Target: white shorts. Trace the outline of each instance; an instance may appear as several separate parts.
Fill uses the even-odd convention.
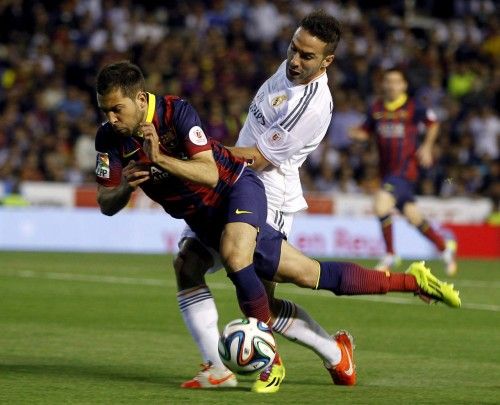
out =
[[[283,234],[287,237],[289,236],[293,223],[294,213],[287,213],[273,209],[268,207],[267,223],[272,227]],[[186,225],[181,235],[178,245],[180,247],[185,239],[190,238],[198,240],[212,256],[214,265],[207,270],[207,273],[214,273],[222,269],[223,267],[222,261],[218,252],[214,249],[203,244],[199,239],[194,231],[187,225]]]

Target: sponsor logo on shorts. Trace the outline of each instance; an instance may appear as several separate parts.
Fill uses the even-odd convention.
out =
[[[253,212],[251,211],[236,209],[235,212],[237,215],[242,214],[250,214]]]

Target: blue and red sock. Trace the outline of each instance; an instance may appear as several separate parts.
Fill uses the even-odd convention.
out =
[[[417,292],[419,288],[413,275],[402,273],[383,272],[375,270],[368,269],[353,263],[345,262],[321,262],[320,265],[321,270],[317,289],[324,289],[332,291],[337,295],[355,295],[378,294],[384,294],[388,292]]]
[[[385,241],[386,248],[386,252],[390,254],[394,254],[393,242],[392,223],[392,217],[390,214],[382,217],[379,217],[379,219],[381,226],[384,241]]]
[[[271,327],[271,315],[268,298],[263,284],[255,272],[254,265],[252,264],[236,272],[228,273],[228,276],[236,287],[236,292],[240,308],[246,317],[253,317],[266,323]]]
[[[417,227],[422,234],[432,242],[436,246],[439,251],[444,251],[446,247],[444,239],[442,238],[428,222],[424,220],[422,224],[421,225]]]

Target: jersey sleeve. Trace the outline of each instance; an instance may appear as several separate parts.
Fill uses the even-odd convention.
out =
[[[194,107],[184,100],[180,99],[175,102],[174,106],[173,123],[178,137],[181,142],[183,142],[186,154],[189,158],[196,154],[207,150],[211,150],[211,145],[205,133],[202,128],[201,120]]]
[[[106,131],[104,127],[101,126],[97,132],[95,140],[95,148],[97,153],[95,174],[97,183],[106,187],[115,187],[120,184],[122,175],[122,165],[118,148],[117,146],[113,146],[109,136],[109,131]]]
[[[257,140],[256,146],[265,158],[276,167],[291,157],[320,135],[324,135],[327,128],[321,128],[321,122],[323,121],[317,112],[311,109],[304,112],[297,121],[276,123],[264,132]]]
[[[425,108],[424,106],[417,106],[415,112],[415,119],[416,123],[424,123],[427,128],[433,124],[438,122],[436,113],[435,113],[433,109],[429,108]]]

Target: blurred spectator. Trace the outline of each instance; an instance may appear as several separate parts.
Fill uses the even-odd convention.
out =
[[[334,111],[333,118],[327,132],[327,139],[332,147],[339,149],[346,149],[352,142],[348,135],[348,131],[350,128],[359,126],[364,120],[365,116],[362,108],[364,107],[354,91],[347,93],[341,90],[337,91],[334,90]]]
[[[96,73],[103,64],[119,59],[128,59],[140,65],[146,74],[149,88],[156,92],[182,95],[194,105],[211,135],[229,145],[233,144],[245,119],[251,98],[261,84],[284,59],[295,24],[307,12],[322,7],[343,21],[343,37],[337,51],[334,66],[329,72],[335,104],[333,119],[324,144],[309,158],[301,173],[305,189],[370,193],[379,187],[375,152],[351,144],[346,136],[347,129],[358,124],[369,104],[380,93],[380,71],[399,63],[407,68],[414,95],[425,105],[435,110],[441,122],[441,131],[435,147],[436,165],[424,174],[418,190],[425,195],[457,196],[487,196],[499,205],[500,64],[500,25],[497,2],[490,0],[448,0],[449,8],[436,0],[377,2],[358,0],[319,0],[290,2],[283,0],[198,0],[191,2],[138,2],[130,0],[76,0],[59,2],[10,0],[0,3],[0,179],[5,180],[92,182],[95,161],[93,141],[101,117],[96,110],[94,83]]]
[[[473,136],[474,142],[474,149],[476,156],[487,159],[499,159],[500,127],[500,118],[498,117],[490,106],[486,105],[481,107],[478,115],[473,115],[469,122],[469,128]]]

